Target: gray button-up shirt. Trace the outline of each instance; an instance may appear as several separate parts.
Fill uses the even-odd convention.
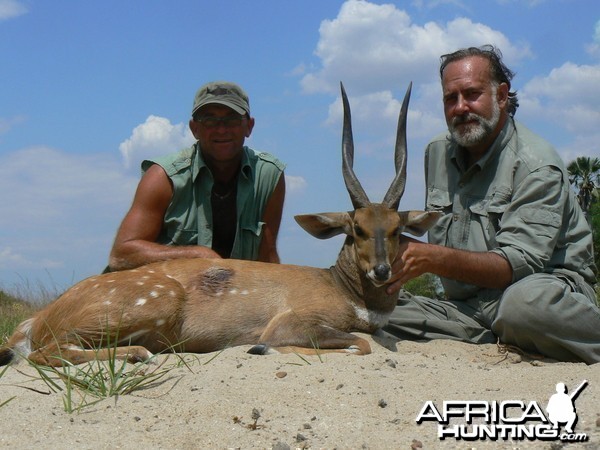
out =
[[[445,214],[429,232],[429,239],[431,243],[464,250],[482,252],[494,252],[508,259],[513,271],[513,283],[532,273],[544,272],[551,273],[559,272],[578,278],[578,274],[591,284],[596,282],[591,230],[574,196],[563,161],[550,144],[510,118],[494,143],[483,157],[471,167],[466,166],[465,150],[450,142],[446,134],[440,135],[427,146],[425,157],[425,170],[427,189],[426,205],[428,210],[441,210]],[[497,296],[499,292],[447,279],[441,279],[448,298],[461,299],[483,295]]]

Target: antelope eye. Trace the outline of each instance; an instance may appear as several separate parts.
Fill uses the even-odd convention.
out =
[[[359,225],[355,224],[354,225],[354,232],[357,237],[363,238],[365,237],[365,233],[364,231]]]

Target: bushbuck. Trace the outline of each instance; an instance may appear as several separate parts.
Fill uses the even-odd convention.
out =
[[[21,324],[0,351],[0,364],[6,364],[18,357],[27,358],[35,363],[54,366],[115,357],[135,362],[148,360],[154,353],[170,351],[199,353],[216,351],[230,346],[251,345],[249,353],[262,354],[292,351],[307,354],[330,351],[366,354],[372,352],[368,341],[350,332],[372,333],[385,325],[396,304],[396,296],[385,293],[392,274],[392,263],[398,252],[400,233],[405,232],[420,236],[440,218],[437,212],[397,211],[406,184],[406,119],[411,86],[407,90],[399,116],[394,159],[396,175],[381,203],[371,203],[353,171],[354,150],[349,102],[341,83],[343,107],[342,166],[343,177],[354,211],[299,215],[294,218],[308,233],[322,240],[344,233],[346,237],[335,265],[328,269],[227,259],[177,259],[153,263],[134,269],[94,276],[77,283],[52,303]]]

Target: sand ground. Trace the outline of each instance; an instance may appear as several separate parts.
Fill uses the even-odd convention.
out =
[[[185,355],[186,368],[172,354],[161,367],[174,366],[159,382],[130,394],[103,400],[78,412],[68,413],[63,406],[65,391],[52,392],[25,363],[7,369],[0,379],[1,448],[153,449],[250,448],[404,449],[471,448],[600,448],[600,364],[566,363],[535,359],[515,353],[501,354],[495,345],[473,345],[449,341],[418,342],[398,341],[364,335],[372,343],[373,353],[366,356],[332,354],[302,358],[295,354],[260,356],[246,354],[247,347],[230,348],[218,354]],[[416,419],[428,400],[441,409],[444,401],[521,401],[526,405],[533,401],[545,408],[559,381],[572,390],[585,379],[588,384],[575,400],[578,419],[574,432],[587,435],[587,442],[567,445],[559,440],[463,440],[438,438],[438,425],[434,420],[417,424]]]

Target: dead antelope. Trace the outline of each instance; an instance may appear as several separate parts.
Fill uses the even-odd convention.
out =
[[[382,203],[371,203],[353,171],[354,153],[349,102],[341,85],[344,114],[342,147],[344,180],[355,210],[348,212],[298,215],[294,219],[311,235],[323,240],[345,232],[347,236],[335,265],[328,269],[227,259],[182,259],[153,263],[139,268],[92,277],[73,286],[54,302],[20,325],[0,351],[0,364],[6,364],[20,356],[39,364],[59,366],[67,361],[75,364],[96,359],[109,359],[111,355],[134,362],[147,360],[155,352],[176,351],[200,353],[216,351],[231,346],[254,344],[249,353],[265,354],[273,350],[284,352],[292,351],[308,354],[327,351],[367,354],[372,352],[368,341],[349,333],[353,331],[372,333],[384,325],[396,304],[396,297],[386,294],[385,287],[391,276],[391,264],[398,250],[400,232],[406,231],[420,236],[439,218],[436,212],[397,211],[406,183],[406,122],[410,85],[406,93],[399,117],[395,155],[396,175]]]

